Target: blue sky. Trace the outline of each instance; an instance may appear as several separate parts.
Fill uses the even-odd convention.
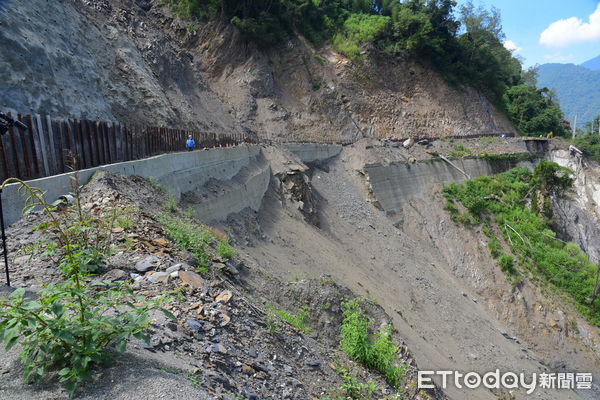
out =
[[[475,6],[481,5],[488,9],[493,5],[501,11],[503,28],[507,40],[516,47],[514,54],[523,58],[523,62],[526,67],[551,62],[570,63],[579,64],[600,55],[600,0],[472,0]],[[466,0],[457,0],[460,5],[466,3]]]

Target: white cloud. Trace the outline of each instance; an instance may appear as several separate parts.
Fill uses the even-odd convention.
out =
[[[511,40],[506,40],[503,44],[506,49],[514,53],[517,53],[521,51],[523,49],[520,47],[515,43]]]
[[[589,21],[585,22],[579,18],[573,17],[556,21],[551,24],[541,33],[539,42],[544,45],[550,47],[564,47],[571,44],[589,41],[600,41],[600,3],[596,9],[589,17]]]

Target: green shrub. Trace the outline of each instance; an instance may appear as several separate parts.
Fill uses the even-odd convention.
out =
[[[333,43],[334,47],[341,53],[352,59],[357,59],[360,55],[359,47],[363,44],[371,41],[383,34],[389,28],[390,22],[390,18],[386,16],[361,14],[353,14],[348,17],[344,23],[343,28],[334,38]]]
[[[501,255],[498,260],[501,270],[506,273],[510,275],[515,275],[518,273],[517,272],[515,268],[514,258],[510,255]]]
[[[397,348],[393,341],[391,327],[386,327],[383,331],[376,334],[374,341],[371,337],[371,323],[368,318],[364,313],[357,299],[343,302],[344,318],[342,323],[340,347],[345,351],[349,358],[360,362],[367,367],[378,371],[384,376],[389,385],[398,390],[402,388],[402,385],[405,378],[407,369],[406,365],[395,366],[396,360]]]
[[[491,257],[495,259],[499,258],[502,253],[502,248],[497,238],[493,237],[488,243],[488,247],[490,250]]]
[[[0,298],[0,341],[9,349],[18,343],[23,348],[20,355],[24,368],[23,376],[26,381],[38,381],[50,371],[57,371],[60,382],[64,384],[69,393],[73,394],[78,384],[89,377],[92,369],[107,359],[107,348],[114,344],[118,351],[124,351],[129,337],[145,339],[143,332],[149,325],[147,311],[157,305],[135,295],[127,285],[104,282],[87,283],[90,263],[107,254],[110,247],[110,234],[117,212],[112,210],[106,218],[101,210],[96,217],[89,216],[81,207],[79,187],[74,174],[75,204],[66,214],[67,218],[63,219],[55,206],[44,201],[42,191],[16,179],[9,179],[3,183],[2,188],[9,182],[18,182],[19,192],[26,197],[26,210],[41,208],[48,220],[37,227],[53,237],[53,247],[59,256],[62,281],[44,286],[35,299],[26,297],[24,289],[16,289],[9,298]]]

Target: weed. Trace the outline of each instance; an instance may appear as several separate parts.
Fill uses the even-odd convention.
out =
[[[281,329],[279,320],[274,311],[272,307],[269,307],[269,305],[267,305],[267,312],[266,316],[265,323],[267,330],[267,331],[270,335],[274,335],[279,332],[280,332]]]
[[[488,248],[490,249],[490,253],[492,257],[492,258],[496,259],[500,257],[502,254],[502,249],[500,243],[496,237],[493,237],[488,243]]]
[[[150,177],[145,178],[145,179],[148,184],[155,189],[161,190],[162,191],[166,193],[167,191],[166,187],[154,179],[156,178]]]
[[[36,300],[29,299],[22,288],[17,289],[7,298],[0,298],[0,340],[8,350],[18,343],[23,348],[20,355],[24,368],[23,376],[26,381],[38,381],[50,370],[58,371],[59,380],[72,396],[78,384],[89,377],[93,366],[102,364],[108,357],[106,348],[115,343],[117,351],[124,351],[129,338],[147,339],[143,333],[149,325],[148,310],[159,305],[155,302],[149,302],[143,297],[135,296],[127,284],[118,284],[107,282],[88,282],[89,272],[110,249],[110,237],[116,214],[116,207],[105,215],[100,209],[89,214],[81,208],[79,187],[76,174],[73,175],[75,201],[73,208],[68,210],[66,216],[58,213],[56,205],[47,203],[44,199],[42,191],[20,180],[12,178],[4,182],[1,187],[11,182],[19,183],[19,193],[25,197],[26,211],[41,207],[48,220],[36,228],[53,236],[53,248],[59,258],[62,281],[46,285],[39,291]]]
[[[191,219],[195,217],[195,212],[193,208],[189,207],[189,208],[185,210],[185,216]]]
[[[453,144],[452,149],[448,154],[450,157],[457,158],[462,158],[466,156],[472,155],[473,153],[472,149],[471,149],[459,144]]]
[[[326,63],[326,59],[320,55],[319,54],[315,54],[314,57],[316,61],[323,65]]]
[[[515,268],[514,258],[510,255],[506,255],[504,254],[500,256],[499,257],[499,265],[502,271],[510,275],[517,275],[517,271]]]
[[[345,368],[341,374],[343,382],[338,390],[340,395],[347,399],[357,400],[370,399],[377,390],[378,389],[376,384],[372,382],[364,383],[360,382],[357,377]]]
[[[187,375],[187,377],[194,388],[198,388],[201,387],[202,381],[203,380],[202,377],[195,373],[190,371]]]
[[[312,85],[311,86],[313,91],[317,91],[318,90],[322,87],[323,84],[323,80],[321,78],[317,78],[312,81]]]
[[[169,197],[167,201],[164,203],[163,208],[164,210],[168,212],[173,213],[177,211],[177,204],[173,197]]]
[[[295,328],[299,330],[305,334],[310,335],[311,333],[310,329],[307,324],[309,320],[310,315],[308,306],[304,306],[298,310],[296,315],[290,313],[284,310],[276,310],[275,314]]]
[[[371,323],[367,316],[363,312],[358,299],[343,302],[344,314],[344,318],[342,324],[340,346],[350,358],[360,362],[368,368],[374,369],[382,373],[389,385],[396,389],[400,389],[406,376],[407,370],[406,365],[395,365],[396,359],[397,348],[393,342],[390,325],[375,335],[375,341],[371,337]]]
[[[229,239],[225,236],[218,240],[216,250],[217,254],[226,259],[230,259],[236,257],[237,253],[233,247],[229,244]]]
[[[171,215],[163,215],[158,219],[167,232],[168,236],[172,238],[178,247],[183,250],[192,252],[198,261],[199,268],[206,272],[211,262],[211,258],[208,250],[214,239],[212,232],[206,227],[202,225],[193,223]]]
[[[137,210],[129,206],[125,206],[122,210],[117,217],[116,222],[117,225],[125,230],[131,229],[135,224],[133,216]]]

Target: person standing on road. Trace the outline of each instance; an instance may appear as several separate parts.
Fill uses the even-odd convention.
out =
[[[191,135],[189,135],[187,140],[186,143],[186,144],[188,151],[190,151],[194,150],[195,144],[195,142]]]

